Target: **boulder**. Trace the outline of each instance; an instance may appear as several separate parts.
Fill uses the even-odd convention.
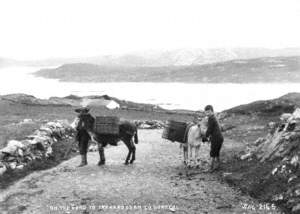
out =
[[[6,155],[4,152],[3,154],[0,150],[0,161],[2,161]]]
[[[13,170],[16,169],[17,165],[17,162],[12,162],[10,163],[9,164],[9,168]]]
[[[300,203],[296,204],[298,205],[293,206],[292,211],[294,213],[299,213],[300,211]]]
[[[294,155],[296,156],[293,156],[290,162],[290,164],[291,164],[296,167],[298,166],[300,162],[299,163],[299,159],[298,155]]]
[[[300,119],[300,108],[297,108],[293,113],[292,115],[294,119]]]
[[[252,155],[250,152],[246,154],[245,154],[240,157],[241,160],[249,159]]]
[[[238,183],[243,179],[242,174],[234,173],[223,173],[223,178],[229,183],[234,184]]]
[[[25,167],[24,166],[23,164],[19,165],[15,168],[21,170]]]
[[[221,125],[221,131],[224,132],[228,131],[232,129],[236,128],[236,126],[231,124],[223,124],[225,125]]]
[[[33,123],[35,122],[31,119],[24,119],[24,120],[19,123],[22,124],[28,124]]]
[[[53,150],[51,146],[50,146],[46,149],[45,156],[48,157],[52,156]]]
[[[268,126],[269,129],[274,129],[276,127],[276,123],[274,122],[269,122],[267,126]]]
[[[298,176],[294,175],[292,176],[288,179],[288,183],[290,183],[294,180],[298,178],[296,177]]]
[[[254,146],[258,146],[264,142],[265,142],[266,139],[261,137],[259,138],[254,142]]]
[[[136,120],[138,121],[134,121],[138,128],[141,129],[160,129],[164,127],[164,123],[160,121],[154,120],[148,120],[144,121]]]
[[[280,120],[284,122],[287,122],[290,117],[291,119],[292,114],[290,113],[284,113],[280,116]]]
[[[23,149],[24,147],[23,143],[19,141],[15,140],[11,140],[6,144],[8,145],[4,148],[0,150],[3,154],[4,153],[11,155],[15,155],[17,154],[19,149]]]
[[[51,128],[47,127],[42,127],[34,134],[38,135],[45,134],[51,135],[53,131]],[[42,133],[43,132],[45,133]]]
[[[3,164],[0,162],[0,176],[4,174],[7,170],[7,167]]]

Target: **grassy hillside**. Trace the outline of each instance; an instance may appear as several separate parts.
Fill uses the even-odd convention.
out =
[[[245,83],[268,82],[300,82],[300,56],[293,57],[272,57],[238,60],[234,60],[223,62],[200,65],[182,66],[154,67],[126,67],[106,66],[84,63],[66,64],[54,69],[44,69],[40,70],[35,73],[36,76],[57,79],[68,82],[184,82],[215,83],[221,83],[225,82],[232,83]]]
[[[295,109],[300,107],[300,93],[290,93],[275,99],[258,101],[243,105],[238,106],[227,110],[225,112],[229,113],[240,114],[257,114],[261,116],[266,115],[272,116],[276,116],[276,117],[282,114],[283,113],[292,113]]]
[[[71,121],[76,117],[75,109],[77,105],[71,105],[71,100],[80,100],[83,98],[72,95],[62,98],[51,98],[48,100],[42,100],[29,95],[21,94],[0,96],[0,148],[4,146],[9,139],[21,139],[30,134],[37,128],[47,120],[64,119]],[[249,130],[243,126],[255,127],[257,124],[264,125],[270,120],[274,120],[279,115],[286,112],[293,112],[296,107],[300,107],[300,93],[290,93],[279,98],[271,100],[262,101],[258,101],[244,105],[238,106],[222,112],[226,117],[220,120],[227,126],[233,126],[240,131],[235,132],[237,139],[244,138],[246,134]],[[152,108],[155,106],[148,104],[141,104],[110,97],[106,95],[104,96],[87,96],[95,99],[109,98],[114,100],[120,104],[121,108],[114,110],[110,110],[104,107],[98,106],[91,106],[91,113],[94,115],[114,115],[125,119],[134,120],[160,120],[164,121],[169,119],[173,119],[181,121],[192,121],[196,112],[185,110],[166,110],[159,108]],[[257,132],[255,135],[250,137],[252,141],[257,138]],[[30,122],[21,122],[30,119]],[[259,132],[266,130],[255,130]]]
[[[0,96],[0,148],[4,147],[9,139],[21,139],[33,133],[33,131],[47,121],[52,121],[58,119],[66,119],[70,122],[73,121],[77,114],[73,110],[79,106],[77,105],[71,105],[70,99],[82,99],[81,97],[77,97],[72,95],[64,98],[51,98],[48,100],[39,99],[29,95],[21,94],[14,94],[10,95]],[[121,105],[121,109],[111,110],[108,109],[103,106],[90,106],[92,115],[110,116],[114,115],[124,119],[133,120],[160,120],[164,121],[170,119],[175,119],[181,121],[192,121],[195,113],[191,111],[174,111],[157,108],[153,108],[153,105],[147,104],[141,104],[123,100],[119,100],[116,98],[110,98],[117,101]],[[107,96],[89,96],[87,97],[98,99],[105,98],[107,99],[111,97]]]

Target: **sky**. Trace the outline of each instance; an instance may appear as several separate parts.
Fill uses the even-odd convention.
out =
[[[129,52],[145,50],[163,50],[183,48],[217,48],[250,47],[282,48],[287,47],[300,47],[300,0],[164,0],[28,0],[24,1],[14,0],[0,0],[0,57],[5,57],[17,59],[40,59],[56,57],[72,57],[93,56],[111,54],[121,54]]]

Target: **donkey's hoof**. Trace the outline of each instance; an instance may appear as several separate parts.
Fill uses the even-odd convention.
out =
[[[129,163],[130,162],[126,161],[125,160],[124,165],[128,165]]]
[[[104,165],[105,165],[105,161],[99,161],[97,165],[99,166]]]
[[[132,160],[128,163],[133,164],[134,162],[134,160]]]

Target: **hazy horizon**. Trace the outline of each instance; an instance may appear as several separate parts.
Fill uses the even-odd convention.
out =
[[[201,48],[205,49],[224,48],[272,48],[270,49],[300,47],[300,30],[296,27],[300,18],[300,2],[296,0],[251,0],[246,1],[232,0],[224,1],[218,0],[206,1],[192,0],[188,1],[178,0],[153,1],[133,0],[127,1],[117,0],[107,1],[91,0],[87,1],[79,0],[62,0],[42,1],[36,0],[20,1],[13,0],[0,2],[0,23],[1,27],[0,52],[0,57],[22,60],[37,60],[59,58],[87,57],[109,55],[117,55],[150,50],[156,51],[165,50]]]
[[[63,56],[57,56],[41,58],[20,59],[20,58],[7,57],[0,55],[0,58],[4,59],[20,61],[28,62],[31,61],[45,61],[71,59],[84,59],[102,57],[121,57],[129,55],[142,56],[159,54],[168,52],[185,51],[198,51],[202,50],[203,52],[207,52],[213,50],[229,50],[227,51],[234,50],[268,50],[273,51],[292,50],[296,50],[300,52],[300,47],[296,46],[298,47],[286,47],[278,48],[256,47],[226,47],[204,48],[198,47],[188,48],[184,47],[180,48],[160,49],[147,49],[130,51],[122,53],[113,53],[89,55],[75,56],[67,56],[69,55]],[[296,56],[300,55],[300,54],[296,54],[292,55],[289,56]],[[284,54],[282,55],[279,54],[275,56],[284,56]],[[272,56],[267,56],[266,54],[266,57],[274,57]],[[259,54],[258,52],[258,57],[260,57]]]

